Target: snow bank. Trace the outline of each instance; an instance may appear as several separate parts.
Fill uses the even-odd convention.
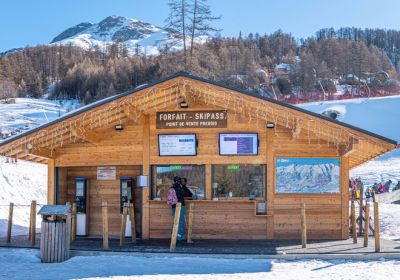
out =
[[[387,204],[381,203],[379,204],[380,220],[380,224],[381,238],[385,239],[389,239],[397,241],[400,241],[400,205],[394,204]]]
[[[15,204],[13,216],[13,235],[27,234],[28,230],[30,204],[32,200],[36,200],[38,204],[44,204],[47,200],[47,166],[42,164],[38,164],[22,161],[20,161],[16,164],[5,163],[3,159],[0,158],[0,237],[5,236],[7,227],[8,211],[8,206],[11,201]],[[40,220],[37,218],[37,227],[40,227]]]
[[[321,114],[330,108],[337,110],[343,114],[340,121],[350,124],[395,140],[400,142],[400,109],[400,96],[391,96],[387,97],[366,98],[343,100],[306,103],[297,105],[298,107],[309,110],[313,112]]]
[[[158,256],[154,257],[144,257],[128,255],[88,256],[74,257],[64,263],[56,264],[42,264],[38,256],[38,251],[23,249],[0,249],[0,279],[20,279],[24,278],[35,279],[126,279],[156,280],[165,279],[177,280],[181,279],[206,280],[247,279],[277,279],[281,280],[292,279],[329,279],[333,280],[340,279],[391,279],[400,274],[400,261],[391,260],[371,261],[319,260],[302,260],[292,261],[261,259],[227,259],[221,258],[183,257]]]

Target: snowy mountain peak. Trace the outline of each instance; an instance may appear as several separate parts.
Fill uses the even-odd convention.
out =
[[[144,54],[154,55],[159,53],[159,49],[167,43],[169,38],[169,34],[166,30],[151,24],[135,19],[131,19],[126,17],[113,15],[108,17],[97,23],[84,22],[67,29],[54,38],[51,42],[51,44],[62,44],[66,45],[70,44],[87,49],[94,47],[103,47],[115,43],[124,43],[129,51],[133,53],[137,50]]]

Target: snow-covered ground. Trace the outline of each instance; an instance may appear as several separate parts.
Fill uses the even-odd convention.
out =
[[[68,112],[69,112],[79,107],[79,102],[76,100],[50,100],[44,99],[22,98],[15,98],[15,104],[7,104],[3,102],[0,102],[0,142],[3,138],[18,134],[53,120]]]
[[[38,164],[22,161],[18,161],[17,164],[5,163],[5,159],[0,157],[0,237],[5,236],[7,227],[8,211],[9,203],[14,203],[13,224],[13,235],[27,234],[28,230],[30,205],[31,201],[36,199],[38,204],[44,204],[47,200],[47,166],[42,164]],[[40,228],[40,222],[37,218],[37,227]]]
[[[383,203],[379,204],[380,222],[380,226],[381,238],[388,239],[396,241],[400,241],[400,205],[396,204],[386,204]]]
[[[338,120],[364,129],[381,135],[394,140],[400,143],[400,96],[391,96],[379,98],[366,98],[358,99],[307,103],[297,105],[300,107],[321,114],[325,112],[336,112],[339,116]],[[396,184],[400,179],[400,148],[393,152],[371,161],[351,170],[351,177],[361,177],[365,185],[371,185],[376,182],[384,182],[390,179]]]
[[[156,256],[148,257],[144,256],[124,255],[80,256],[74,257],[63,263],[55,264],[42,264],[38,256],[38,251],[23,249],[0,249],[0,279],[7,279],[61,279],[127,279],[154,280],[168,279],[175,280],[195,280],[260,279],[296,280],[301,279],[328,279],[332,280],[341,279],[396,279],[396,275],[400,275],[400,261],[392,260],[366,261],[330,260],[298,260],[294,261],[263,259],[231,259],[220,257],[216,258],[204,257],[186,257]]]

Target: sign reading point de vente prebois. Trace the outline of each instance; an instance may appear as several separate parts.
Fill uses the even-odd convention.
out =
[[[220,110],[218,111],[181,111],[161,112],[157,112],[156,117],[156,128],[159,129],[191,128],[227,128],[227,112],[224,110]]]

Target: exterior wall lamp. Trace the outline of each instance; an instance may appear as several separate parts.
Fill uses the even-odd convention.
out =
[[[119,124],[115,125],[115,130],[120,131],[124,129],[122,124]]]
[[[267,123],[266,127],[272,129],[270,128],[275,128],[275,124],[273,123]]]
[[[179,103],[180,108],[188,108],[189,106],[189,104],[185,101],[183,101]]]

